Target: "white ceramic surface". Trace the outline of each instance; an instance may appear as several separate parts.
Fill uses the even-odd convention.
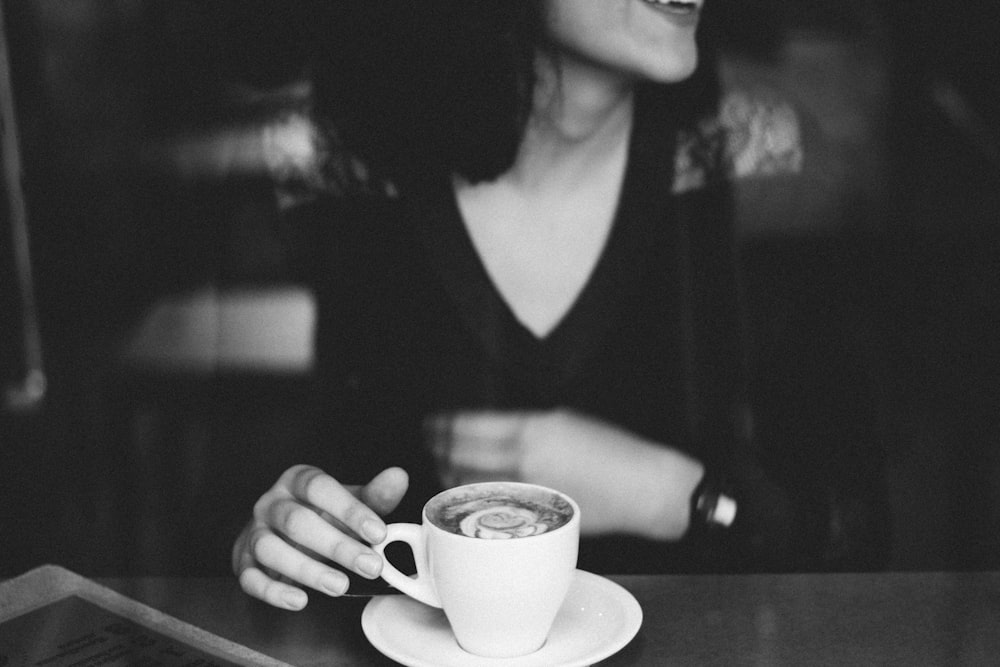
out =
[[[442,610],[425,605],[404,595],[389,595],[372,598],[362,614],[363,631],[371,643],[386,656],[408,667],[575,667],[593,664],[614,654],[627,645],[637,633],[642,623],[642,610],[635,598],[626,590],[610,580],[588,572],[576,570],[569,592],[554,622],[547,641],[540,650],[525,656],[504,659],[483,658],[467,653],[457,643]]]
[[[443,608],[453,632],[464,649],[477,655],[504,658],[532,653],[544,644],[576,573],[579,539],[580,511],[575,502],[566,495],[545,487],[515,482],[487,482],[456,487],[436,495],[425,505],[422,524],[396,523],[389,526],[386,540],[373,548],[384,556],[384,547],[395,541],[407,542],[413,551],[417,577],[407,577],[386,560],[381,577],[402,592],[429,606]],[[428,518],[429,508],[452,502],[499,496],[515,497],[545,504],[556,496],[573,510],[568,523],[535,535],[505,539],[484,539],[451,532],[436,525]]]

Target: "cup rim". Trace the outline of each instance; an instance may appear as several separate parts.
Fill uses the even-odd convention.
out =
[[[467,483],[441,490],[425,502],[421,511],[423,524],[434,529],[439,534],[454,538],[498,545],[504,544],[523,543],[525,538],[502,540],[476,539],[464,534],[455,533],[443,528],[432,521],[428,514],[428,508],[437,499],[444,495],[460,489],[469,488],[500,485],[527,488],[554,494],[568,502],[574,512],[568,521],[554,529],[538,535],[529,536],[532,542],[546,538],[551,539],[563,533],[565,529],[580,523],[580,509],[578,503],[570,496],[564,492],[547,486],[528,482],[496,480]]]

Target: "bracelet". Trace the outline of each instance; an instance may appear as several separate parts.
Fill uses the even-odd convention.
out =
[[[694,531],[709,529],[714,527],[727,528],[732,525],[735,519],[737,510],[737,503],[733,498],[723,493],[720,489],[720,485],[714,477],[707,471],[691,495],[691,527]]]

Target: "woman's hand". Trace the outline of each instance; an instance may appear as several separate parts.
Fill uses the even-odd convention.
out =
[[[467,412],[432,417],[428,423],[429,436],[447,486],[491,479],[508,479],[540,484],[560,490],[574,498],[581,507],[582,531],[588,535],[621,532],[672,541],[683,537],[689,524],[691,495],[704,473],[702,464],[676,449],[655,443],[613,425],[566,410],[543,412]]]
[[[408,475],[400,468],[390,468],[380,473],[365,486],[344,486],[318,468],[301,465],[289,468],[255,504],[253,518],[236,540],[233,550],[233,568],[245,592],[275,606],[288,609],[302,609],[307,603],[306,587],[334,596],[346,593],[348,577],[324,561],[332,561],[369,579],[378,578],[383,561],[365,542],[376,544],[385,539],[386,527],[380,516],[393,510],[408,489]]]

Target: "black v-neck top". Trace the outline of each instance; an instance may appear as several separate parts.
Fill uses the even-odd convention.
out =
[[[545,338],[538,338],[519,322],[490,279],[461,218],[449,177],[432,175],[415,182],[396,199],[332,200],[310,212],[324,219],[324,260],[317,289],[318,314],[316,349],[330,452],[319,463],[344,480],[364,480],[388,465],[401,465],[411,473],[411,492],[399,515],[418,521],[420,504],[438,489],[437,473],[423,440],[422,423],[426,415],[465,409],[573,409],[706,458],[706,439],[694,434],[692,383],[693,358],[690,304],[690,235],[683,225],[716,225],[712,262],[724,268],[712,276],[714,294],[733,289],[729,222],[716,206],[716,218],[678,221],[684,199],[672,196],[674,136],[640,106],[634,123],[620,199],[604,249],[580,294],[558,325]],[[728,294],[711,306],[723,314],[710,320],[721,331],[705,340],[730,339],[718,360],[728,360],[726,396],[712,418],[731,438],[731,400],[735,398],[738,362],[732,347],[736,338],[734,294]],[[632,570],[669,569],[664,554],[628,557],[629,565],[587,563],[587,548],[582,561],[593,569]]]
[[[559,324],[543,339],[532,334],[518,320],[491,281],[460,216],[449,176],[427,173],[399,188],[400,196],[325,199],[299,211],[293,224],[314,224],[321,230],[315,286],[318,311],[315,338],[318,412],[322,435],[309,459],[346,483],[362,483],[387,466],[400,465],[411,474],[411,490],[392,520],[418,521],[421,504],[439,489],[438,473],[424,440],[423,421],[427,415],[466,409],[571,409],[691,453],[738,486],[744,529],[724,538],[694,537],[673,545],[629,538],[586,540],[581,547],[581,567],[602,573],[721,571],[751,568],[746,552],[789,549],[801,551],[780,567],[822,550],[830,518],[826,502],[841,479],[830,482],[811,467],[826,465],[823,451],[808,459],[795,455],[797,430],[778,435],[772,456],[779,479],[776,483],[738,427],[746,404],[745,364],[728,189],[721,181],[683,195],[672,194],[676,130],[665,119],[663,107],[638,100],[621,195],[607,242],[583,290]]]
[[[462,220],[452,186],[441,178],[423,191],[421,198],[413,203],[412,224],[416,227],[429,265],[468,332],[476,338],[481,353],[515,383],[504,395],[483,396],[480,400],[513,406],[552,407],[585,400],[578,387],[594,380],[595,366],[609,354],[608,346],[633,344],[614,330],[624,324],[659,317],[657,311],[668,304],[671,263],[662,256],[645,251],[652,246],[667,252],[674,243],[668,238],[670,162],[664,158],[672,153],[672,144],[650,133],[640,119],[630,141],[630,159],[626,168],[620,198],[604,248],[580,293],[565,315],[547,335],[540,338],[523,326],[493,283]],[[656,342],[661,350],[678,349],[669,339],[670,328],[657,332],[632,330],[634,334],[662,337]],[[657,305],[641,302],[651,297]],[[609,380],[614,374],[602,375]]]

